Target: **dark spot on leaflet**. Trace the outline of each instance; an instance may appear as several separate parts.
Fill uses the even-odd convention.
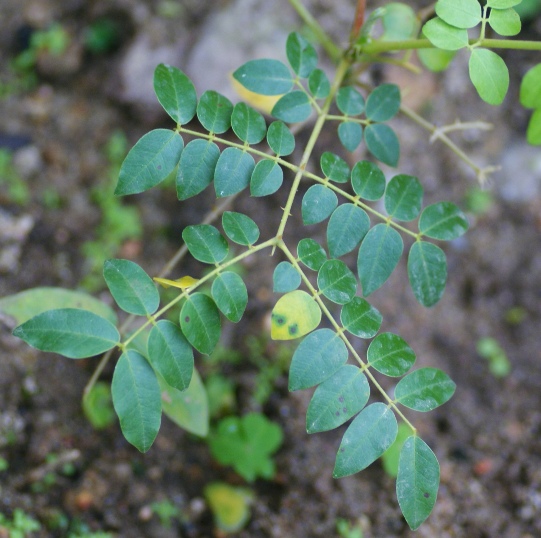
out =
[[[184,319],[185,322],[188,323],[190,322],[190,317],[188,316],[187,315]]]
[[[429,498],[430,496],[428,492],[426,492],[423,494],[424,498]]]
[[[345,452],[345,448],[340,448],[340,452],[343,452],[341,453]]]
[[[293,336],[294,335],[298,333],[298,326],[297,324],[293,324],[289,326],[288,330],[289,334]]]
[[[273,315],[272,318],[277,325],[281,326],[285,324],[285,317],[278,315]]]
[[[338,398],[338,401],[342,403],[343,401],[344,403],[344,398],[345,397],[341,396]]]
[[[344,407],[343,410],[344,413],[347,413],[347,408]]]
[[[158,170],[161,170],[162,168],[161,164],[160,166],[159,164],[157,167]]]
[[[337,416],[341,415],[340,414],[340,412],[338,411],[334,414]]]

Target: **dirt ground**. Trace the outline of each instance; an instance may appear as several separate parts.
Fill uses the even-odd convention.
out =
[[[503,164],[489,184],[490,204],[482,214],[470,212],[471,229],[466,236],[445,246],[450,275],[445,296],[438,305],[427,311],[416,303],[406,281],[404,261],[384,288],[373,295],[373,301],[384,317],[383,330],[400,333],[416,351],[419,365],[443,368],[458,385],[452,401],[430,414],[411,414],[425,441],[433,448],[441,464],[441,485],[435,511],[416,533],[411,532],[399,512],[392,481],[378,461],[360,474],[333,481],[334,457],[344,429],[310,436],[305,433],[305,415],[311,391],[288,394],[286,372],[276,378],[273,392],[261,410],[251,398],[258,370],[248,356],[247,336],[259,333],[276,297],[272,294],[272,265],[265,254],[246,266],[246,280],[253,301],[242,324],[224,329],[223,346],[242,341],[243,360],[222,367],[235,383],[239,415],[259,409],[282,426],[285,440],[275,459],[278,473],[273,481],[255,481],[251,518],[238,537],[308,538],[338,536],[335,523],[339,517],[363,528],[365,538],[445,537],[462,538],[533,538],[541,536],[541,153],[523,142],[528,113],[517,105],[519,78],[540,59],[538,54],[507,53],[511,72],[511,91],[501,109],[481,104],[467,80],[467,58],[458,58],[443,76],[415,78],[393,68],[377,75],[407,85],[410,105],[437,125],[461,120],[494,122],[496,129],[453,135],[453,139],[480,165]],[[226,73],[250,58],[272,54],[299,22],[291,12],[258,0],[225,0],[218,2],[128,0],[89,2],[82,0],[3,0],[0,9],[1,81],[9,80],[8,61],[24,49],[31,32],[59,21],[72,37],[64,57],[38,59],[36,87],[0,99],[0,146],[13,151],[13,166],[30,191],[24,204],[16,204],[4,184],[0,186],[0,297],[36,286],[78,287],[90,268],[81,250],[84,242],[94,239],[101,217],[92,190],[103,183],[111,166],[103,149],[114,132],[122,131],[131,144],[151,128],[171,126],[148,90],[154,66],[161,61],[175,64],[195,79],[198,92],[211,88],[232,95]],[[9,319],[0,326],[0,455],[8,464],[0,474],[0,512],[9,518],[18,507],[40,522],[42,530],[28,536],[67,536],[73,529],[108,532],[120,538],[219,537],[202,494],[206,484],[218,480],[241,486],[244,480],[213,460],[207,444],[164,419],[155,446],[143,456],[125,441],[116,422],[105,430],[94,430],[81,410],[81,393],[96,364],[95,360],[73,361],[36,352],[11,336]],[[179,204],[171,187],[128,198],[125,203],[139,209],[144,229],[142,238],[123,242],[118,257],[130,257],[155,275],[178,247],[182,227],[198,222],[213,205],[210,195],[197,197],[197,203]],[[426,133],[401,116],[393,124],[402,137],[401,172],[418,175],[425,189],[426,204],[447,198],[467,209],[476,180],[473,173],[440,143],[430,144]],[[234,208],[254,214],[262,229],[272,230],[279,218],[283,194],[260,200],[239,197]],[[353,2],[318,2],[315,12],[334,35],[346,35]],[[89,52],[82,37],[91,23],[106,18],[116,23],[116,40],[106,52]],[[475,347],[484,336],[496,339],[511,362],[510,374],[496,378]],[[164,525],[150,506],[166,499],[183,515]],[[541,20],[531,20],[520,37],[541,39]],[[316,149],[341,151],[329,130]],[[302,228],[296,221],[287,232],[294,244],[302,237]],[[272,361],[277,345],[264,341],[266,360]],[[211,370],[202,358],[196,361],[203,377]],[[112,367],[107,367],[101,379],[111,380]],[[363,158],[362,149],[350,158],[352,163]],[[98,296],[108,301],[108,293],[96,290]],[[252,29],[243,38],[238,27]],[[191,275],[189,262],[181,269]]]

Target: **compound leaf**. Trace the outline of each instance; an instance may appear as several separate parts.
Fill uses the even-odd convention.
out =
[[[235,323],[237,323],[242,317],[246,308],[248,300],[248,295],[246,287],[241,277],[236,273],[229,271],[218,274],[213,283],[211,289],[211,294],[220,311],[224,314],[226,318]]]
[[[164,64],[160,64],[155,68],[153,83],[155,92],[159,102],[171,118],[178,124],[185,124],[191,121],[195,115],[197,104],[197,95],[193,83],[182,71],[175,67]]]
[[[215,264],[220,263],[228,256],[229,248],[226,240],[214,226],[205,224],[195,225],[186,227],[182,233],[182,237],[193,257],[198,260],[204,263]]]
[[[342,309],[340,318],[342,324],[346,330],[352,334],[361,338],[373,338],[379,330],[382,322],[382,317],[381,313],[364,299],[359,297],[354,297],[351,301],[345,304]]]
[[[424,522],[431,512],[435,504],[439,487],[440,475],[440,469],[438,461],[435,455],[425,442],[417,436],[411,436],[405,442],[400,453],[396,486],[397,499],[402,512],[411,529],[415,530]]]
[[[180,391],[185,390],[190,384],[194,367],[194,356],[192,347],[187,340],[180,329],[177,325],[167,320],[159,320],[154,326],[150,332],[148,339],[148,354],[149,362],[157,373],[162,376],[165,382],[170,386]]]
[[[153,281],[141,267],[135,263],[129,260],[117,259],[111,259],[104,262],[103,270],[104,278],[111,293],[116,302],[121,309],[129,313],[142,316],[151,315],[156,311],[159,305],[160,297]]]
[[[335,373],[347,361],[348,353],[346,346],[337,333],[329,329],[319,329],[308,335],[298,346],[292,358],[289,374],[289,390],[294,391],[311,387],[324,381]]]
[[[463,48],[469,45],[468,37],[468,33],[466,29],[457,28],[448,24],[438,17],[430,20],[423,26],[423,33],[435,47],[449,51],[455,51]]]
[[[260,232],[256,223],[249,217],[241,213],[235,212],[225,211],[222,216],[222,226],[227,236],[235,243],[245,246],[250,246],[257,242]]]
[[[305,121],[310,115],[312,111],[308,96],[304,91],[296,90],[286,94],[280,98],[273,108],[271,114],[278,119],[288,123],[295,123]]]
[[[506,95],[509,84],[509,73],[506,65],[502,58],[492,51],[487,49],[480,48],[476,48],[471,51],[469,63],[469,72],[470,78],[480,97],[486,102],[492,105],[498,105],[502,103]]]
[[[319,324],[321,320],[321,310],[314,298],[304,291],[300,290],[297,290],[287,293],[278,300],[271,314],[271,338],[275,340],[289,340],[299,338],[314,330]]]
[[[255,166],[254,157],[238,148],[229,147],[222,152],[217,162],[214,175],[214,186],[217,198],[233,195],[248,187]]]
[[[398,139],[392,128],[385,124],[369,124],[365,129],[365,142],[368,149],[377,159],[386,164],[393,167],[397,165],[400,154],[400,148]]]
[[[295,147],[295,138],[287,126],[281,121],[275,121],[269,125],[267,133],[267,142],[274,153],[279,156],[286,156],[292,153]]]
[[[316,50],[314,48],[309,42],[296,32],[294,32],[288,35],[286,46],[286,54],[289,62],[294,72],[302,78],[306,78],[310,75],[317,65],[318,57]]]
[[[405,374],[413,365],[416,359],[415,353],[407,343],[399,336],[392,333],[383,333],[375,337],[367,351],[367,358],[369,365],[382,374],[392,377],[399,377]]]
[[[438,0],[435,6],[436,14],[447,23],[457,28],[461,28],[465,29],[474,27],[481,22],[481,7],[477,0]]]
[[[340,140],[342,144],[348,151],[353,152],[358,147],[362,140],[363,132],[362,126],[358,123],[350,121],[344,121],[339,124],[338,129],[338,135]]]
[[[383,196],[386,186],[386,181],[385,176],[380,168],[375,164],[369,161],[364,160],[356,163],[351,172],[351,182],[354,192],[360,197],[367,200],[374,201],[379,199]]]
[[[367,296],[382,286],[389,277],[397,265],[403,250],[403,242],[399,233],[387,224],[379,223],[369,230],[361,244],[358,255],[358,272],[364,296]]]
[[[214,90],[207,90],[202,95],[197,106],[197,116],[201,124],[207,131],[218,134],[226,132],[231,126],[231,121],[233,105],[229,99]]]
[[[419,232],[431,238],[442,240],[451,240],[461,236],[468,230],[468,222],[466,217],[462,211],[454,204],[450,202],[440,202],[426,207],[421,214],[419,221]]]
[[[322,246],[312,239],[310,238],[305,238],[298,243],[297,250],[298,259],[311,270],[318,271],[327,259],[326,253]]]
[[[264,117],[257,111],[243,102],[240,102],[235,105],[232,113],[231,122],[232,128],[237,137],[248,144],[257,144],[263,140],[267,131],[266,123]]]
[[[332,214],[327,229],[327,241],[330,255],[334,258],[340,257],[356,248],[356,247],[365,236],[369,229],[370,225],[370,221],[366,212],[358,206],[348,203],[340,205]]]
[[[520,88],[520,103],[525,107],[535,109],[541,108],[541,63],[540,63],[527,71],[522,80]]]
[[[357,281],[354,275],[350,270],[345,263],[340,260],[333,259],[325,262],[321,267],[318,273],[317,283],[320,290],[325,297],[338,304],[345,304],[352,300],[355,295],[357,287]]]
[[[299,273],[291,263],[286,261],[283,261],[276,266],[273,275],[273,292],[280,293],[286,293],[297,289],[301,283],[301,277]]]
[[[434,244],[422,241],[417,241],[411,247],[408,258],[408,277],[414,294],[419,303],[427,307],[432,306],[438,302],[443,294],[445,287],[447,276],[447,266],[445,254],[439,247]]]
[[[308,86],[310,91],[315,99],[321,99],[325,98],[329,95],[331,86],[328,78],[324,71],[316,67],[310,74],[308,81]]]
[[[383,404],[378,402],[365,407],[351,423],[344,435],[337,454],[333,477],[338,478],[356,473],[366,468],[383,454],[393,443],[397,435],[398,425],[393,411]]]
[[[178,165],[184,145],[182,137],[176,132],[165,129],[155,129],[144,135],[132,148],[121,165],[118,181],[115,191],[115,195],[124,195],[141,193],[161,183]]]
[[[519,15],[513,8],[503,10],[497,9],[491,9],[489,17],[489,23],[493,30],[503,36],[513,36],[517,34],[521,31],[521,20]]]
[[[185,336],[192,346],[202,354],[210,355],[219,340],[221,332],[221,322],[218,308],[212,299],[203,293],[194,293],[188,297],[181,310],[180,317],[180,326]]]
[[[177,173],[176,184],[177,196],[179,200],[183,201],[200,193],[212,182],[216,165],[220,155],[220,151],[217,145],[212,142],[201,139],[195,139],[187,144],[181,156]]]
[[[372,91],[368,97],[366,104],[366,115],[369,120],[376,122],[384,122],[389,120],[397,114],[400,107],[401,97],[399,87],[395,84],[381,84]]]
[[[120,342],[120,336],[115,326],[108,320],[90,311],[71,308],[62,308],[43,312],[31,318],[14,329],[13,335],[23,340],[31,346],[42,351],[57,353],[69,358],[77,359],[91,357],[102,353],[112,348]]]
[[[436,368],[421,368],[408,374],[397,383],[394,394],[395,401],[411,409],[422,412],[428,412],[438,407],[448,401],[455,392],[456,386],[446,373]]]
[[[260,197],[270,195],[277,191],[281,186],[283,182],[283,171],[280,165],[269,159],[263,159],[257,163],[253,171],[250,181],[250,192],[253,197]]]
[[[419,181],[416,177],[404,174],[400,174],[393,177],[387,185],[385,193],[385,208],[388,214],[395,219],[405,221],[410,221],[414,219],[419,215],[421,208],[423,196],[423,189]]]
[[[119,418],[122,432],[125,438],[141,452],[147,452],[157,436],[161,421],[161,397],[160,388],[154,371],[144,356],[134,350],[127,350],[120,357],[115,367],[111,388],[114,408]]]
[[[315,391],[308,407],[306,419],[306,428],[308,433],[314,433],[333,429],[341,425],[360,411],[367,403],[370,393],[370,388],[366,377],[358,367],[346,364],[340,367],[335,373],[320,384]]]
[[[347,183],[349,179],[350,169],[346,161],[334,153],[329,152],[325,152],[321,155],[320,162],[320,166],[322,171],[329,180],[339,183]]]
[[[277,60],[271,59],[259,59],[247,62],[233,73],[233,77],[242,85],[249,90],[258,94],[271,96],[284,94],[290,91],[293,86],[294,80],[289,70],[285,64]]]
[[[338,199],[335,193],[324,185],[312,185],[307,191],[303,197],[301,209],[303,222],[306,225],[319,223],[327,219],[338,205]]]

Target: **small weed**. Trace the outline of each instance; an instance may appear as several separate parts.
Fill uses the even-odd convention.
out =
[[[511,364],[505,352],[496,339],[489,337],[485,337],[478,340],[477,345],[477,351],[480,356],[488,360],[490,372],[497,378],[506,377],[511,372]]]
[[[158,516],[161,525],[166,528],[170,528],[172,524],[172,519],[182,520],[182,514],[178,507],[173,504],[170,500],[166,499],[165,500],[159,501],[152,503],[151,508],[153,513]]]
[[[339,518],[336,522],[336,528],[338,533],[341,538],[363,538],[363,532],[359,523],[359,525],[350,524],[347,520]]]
[[[4,192],[8,200],[12,203],[23,206],[27,205],[30,200],[30,193],[28,187],[15,168],[12,161],[12,153],[5,149],[0,149],[0,189]]]
[[[4,514],[0,513],[0,535],[2,535],[2,531],[7,531],[9,538],[24,538],[30,536],[30,533],[41,530],[40,523],[20,509],[15,509],[11,519],[7,518]]]

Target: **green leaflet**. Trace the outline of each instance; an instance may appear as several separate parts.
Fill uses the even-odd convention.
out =
[[[359,207],[352,204],[347,203],[340,205],[332,214],[327,229],[327,240],[330,256],[334,258],[340,257],[353,250],[365,236],[370,226],[370,221],[366,212]]]
[[[487,49],[480,48],[476,48],[471,51],[469,63],[469,72],[470,78],[480,97],[486,102],[492,105],[498,105],[502,103],[507,93],[509,82],[509,73],[506,65],[502,58],[492,51]]]
[[[466,217],[462,211],[454,204],[450,202],[440,202],[426,207],[421,214],[419,221],[419,230],[422,234],[435,239],[444,240],[451,240],[461,236],[468,230],[468,222]]]
[[[497,9],[505,9],[513,7],[521,3],[523,1],[521,0],[487,0],[487,5],[492,8]]]
[[[226,132],[231,126],[231,120],[233,108],[233,104],[224,96],[213,90],[207,90],[202,95],[197,106],[197,117],[201,124],[207,131],[218,134]]]
[[[15,328],[13,335],[23,340],[31,346],[42,351],[57,353],[69,358],[77,359],[91,357],[102,353],[112,348],[120,342],[120,336],[115,326],[108,320],[89,311],[71,308],[62,308],[43,312],[32,318]]]
[[[288,35],[286,46],[286,54],[289,62],[294,72],[302,78],[307,78],[316,67],[318,60],[318,56],[316,51],[312,45],[299,34],[296,31]]]
[[[527,140],[529,144],[536,145],[541,145],[541,107],[540,109],[535,110],[532,116],[528,125],[527,134]]]
[[[398,139],[392,128],[385,124],[370,124],[365,129],[364,133],[367,149],[380,161],[392,167],[396,167],[400,154],[400,148]]]
[[[351,423],[344,435],[337,454],[333,477],[338,478],[356,473],[366,468],[383,454],[393,443],[397,435],[398,425],[393,411],[383,404],[378,402],[365,407]]]
[[[368,97],[366,104],[366,115],[368,119],[374,122],[384,122],[389,120],[397,114],[399,110],[401,101],[400,91],[397,85],[393,84],[382,84],[373,90]]]
[[[163,379],[168,385],[180,391],[185,390],[190,384],[194,367],[194,357],[192,347],[186,339],[178,326],[171,322],[166,320],[160,320],[153,326],[148,338],[148,358],[153,368]]]
[[[399,377],[405,374],[413,365],[416,359],[415,353],[407,343],[399,336],[392,333],[383,333],[375,337],[367,351],[367,358],[369,365],[382,374],[392,377]]]
[[[206,224],[187,226],[182,233],[182,237],[186,244],[190,252],[194,258],[204,263],[215,264],[219,263],[227,257],[229,251],[229,247],[226,240],[214,226]]]
[[[379,311],[364,299],[359,297],[354,297],[351,301],[345,304],[342,309],[340,318],[342,324],[347,331],[361,338],[373,338],[379,330],[382,322],[382,316]]]
[[[348,151],[352,152],[356,150],[362,140],[363,132],[362,126],[358,123],[351,121],[345,121],[340,123],[338,127],[338,135],[340,140],[342,144]]]
[[[137,448],[141,452],[147,452],[157,436],[161,421],[161,394],[156,375],[144,356],[133,350],[127,350],[121,356],[116,365],[113,376],[111,389],[114,408],[119,418],[122,432],[127,441]]]
[[[147,316],[153,314],[158,308],[160,300],[159,294],[153,281],[141,267],[130,260],[114,259],[104,261],[103,272],[104,278],[111,293],[116,302],[121,309],[129,313],[142,316]]]
[[[233,195],[248,187],[255,166],[254,157],[238,148],[229,147],[222,152],[217,162],[214,174],[214,186],[217,198]]]
[[[398,472],[400,453],[405,442],[412,434],[412,429],[403,422],[398,424],[398,431],[397,436],[394,442],[381,457],[382,466],[386,474],[396,479]]]
[[[489,23],[493,30],[503,36],[513,36],[517,34],[521,31],[521,22],[519,14],[514,9],[510,8],[505,10],[493,9],[492,8],[489,16]]]
[[[528,70],[522,80],[520,88],[520,103],[526,108],[536,109],[541,108],[541,63]]]
[[[385,6],[382,20],[384,31],[381,39],[385,41],[399,41],[414,38],[417,34],[419,23],[415,11],[409,6],[399,2],[392,2]]]
[[[423,26],[423,33],[430,41],[437,48],[450,51],[455,51],[468,46],[468,34],[466,29],[457,28],[448,24],[441,19],[437,17],[430,20]]]
[[[304,91],[296,90],[288,93],[281,97],[272,109],[271,114],[278,119],[287,123],[295,123],[305,121],[310,116],[312,109],[307,95]]]
[[[395,401],[411,409],[422,412],[428,412],[438,407],[446,402],[451,398],[455,391],[456,387],[455,383],[443,371],[433,368],[421,368],[408,374],[399,381],[395,388]]]
[[[218,308],[212,299],[203,293],[194,293],[188,297],[181,310],[180,315],[180,326],[183,333],[192,346],[202,354],[210,355],[218,342],[221,334],[221,322]]]
[[[456,55],[456,51],[451,51],[440,49],[419,49],[417,52],[419,59],[424,66],[431,71],[437,73],[445,70],[449,65]],[[423,33],[422,37],[426,37]]]
[[[385,176],[379,167],[375,164],[365,160],[356,163],[351,172],[351,182],[354,192],[360,197],[367,200],[374,201],[380,199],[384,194],[386,186],[386,181]]]
[[[334,153],[329,152],[325,152],[321,155],[320,162],[320,167],[325,176],[332,181],[339,183],[347,183],[349,179],[350,169],[346,161]]]
[[[365,108],[365,102],[364,98],[354,86],[344,86],[338,90],[336,97],[336,103],[339,109],[344,115],[351,116],[356,116],[362,114]]]
[[[410,221],[416,218],[419,214],[421,209],[423,196],[423,189],[419,181],[416,177],[404,174],[400,174],[393,177],[387,185],[385,193],[385,208],[388,214],[395,219],[405,221]]]
[[[242,317],[246,308],[248,300],[248,295],[246,287],[241,277],[236,273],[229,271],[225,271],[217,276],[214,281],[211,288],[211,294],[217,306],[227,319],[235,323],[237,323]]]
[[[310,91],[315,99],[321,99],[325,98],[329,95],[331,86],[328,78],[324,71],[316,67],[310,74],[308,81],[308,86]]]
[[[436,14],[447,23],[455,27],[465,29],[474,27],[481,22],[481,7],[477,0],[438,0],[435,6]]]
[[[359,250],[357,263],[359,276],[364,296],[367,296],[382,286],[394,270],[398,263],[402,254],[403,248],[403,242],[399,233],[388,225],[383,223],[379,223],[369,230],[362,242]]]
[[[314,298],[304,291],[300,290],[297,290],[287,293],[278,300],[271,314],[271,338],[275,340],[289,340],[299,338],[314,330],[319,324],[321,320],[321,311],[319,305],[315,302]]]
[[[158,375],[158,380],[161,392],[163,413],[172,421],[183,429],[198,436],[205,437],[208,433],[209,422],[208,401],[206,390],[196,369],[194,369],[190,384],[187,389],[180,391],[170,386]]]
[[[327,259],[326,253],[322,246],[312,239],[311,238],[307,238],[300,241],[297,247],[297,253],[299,260],[311,270],[318,271]]]
[[[317,283],[321,293],[330,300],[339,304],[345,304],[352,300],[355,295],[357,288],[357,281],[354,275],[349,269],[345,263],[340,260],[333,259],[325,262],[321,267],[318,273]]]
[[[121,166],[117,185],[115,191],[116,196],[141,193],[161,183],[175,168],[179,162],[184,145],[182,137],[176,132],[165,129],[155,129],[146,134],[135,144],[126,157]]]
[[[263,159],[257,163],[253,171],[250,181],[250,194],[255,197],[267,196],[277,191],[281,186],[283,182],[283,171],[281,166],[269,159]]]
[[[159,64],[155,69],[153,83],[155,92],[159,102],[171,118],[178,124],[185,124],[191,121],[195,115],[197,104],[197,95],[193,84],[189,78],[181,71],[175,67],[163,64]]]
[[[411,436],[405,441],[400,454],[396,484],[397,499],[402,512],[411,529],[415,530],[424,522],[431,512],[435,504],[439,487],[440,475],[440,468],[437,458],[425,442],[417,436]]]
[[[181,156],[177,173],[176,184],[177,196],[179,200],[183,201],[200,193],[212,182],[216,165],[220,155],[220,151],[217,145],[211,142],[201,139],[196,139],[187,144]]]
[[[240,102],[235,105],[232,113],[231,122],[232,128],[238,138],[248,144],[257,144],[263,140],[267,131],[266,123],[264,117],[257,111],[244,103]]]
[[[336,332],[329,329],[319,329],[308,335],[298,346],[292,358],[289,374],[289,390],[294,391],[311,387],[317,385],[332,376],[340,367],[346,363],[348,356],[347,348]]]
[[[247,62],[233,73],[233,77],[242,85],[249,90],[262,95],[280,95],[289,92],[293,86],[294,80],[287,66],[278,60],[268,59],[260,59]]]
[[[291,263],[286,261],[283,261],[278,264],[275,269],[273,275],[273,292],[278,293],[286,293],[297,289],[301,283],[301,277],[299,273]]]
[[[417,241],[411,247],[408,258],[408,275],[411,287],[414,294],[419,303],[427,307],[432,306],[438,302],[443,294],[445,287],[447,276],[447,267],[445,253],[437,246],[431,243],[421,241]]]
[[[225,211],[222,216],[222,226],[227,236],[234,242],[241,245],[248,246],[253,245],[259,238],[260,232],[256,223],[249,216],[237,212]]]
[[[358,367],[346,364],[342,366],[330,377],[321,383],[315,391],[308,407],[306,419],[306,428],[308,433],[314,433],[333,429],[341,425],[360,411],[367,403],[370,393],[370,388],[366,377]]]
[[[327,187],[323,185],[316,184],[309,188],[303,197],[301,209],[303,222],[306,225],[319,223],[327,219],[338,205],[338,199],[335,193]]]
[[[267,133],[267,142],[276,155],[281,156],[286,156],[292,153],[295,147],[295,138],[287,126],[281,121],[275,121],[269,125]]]

